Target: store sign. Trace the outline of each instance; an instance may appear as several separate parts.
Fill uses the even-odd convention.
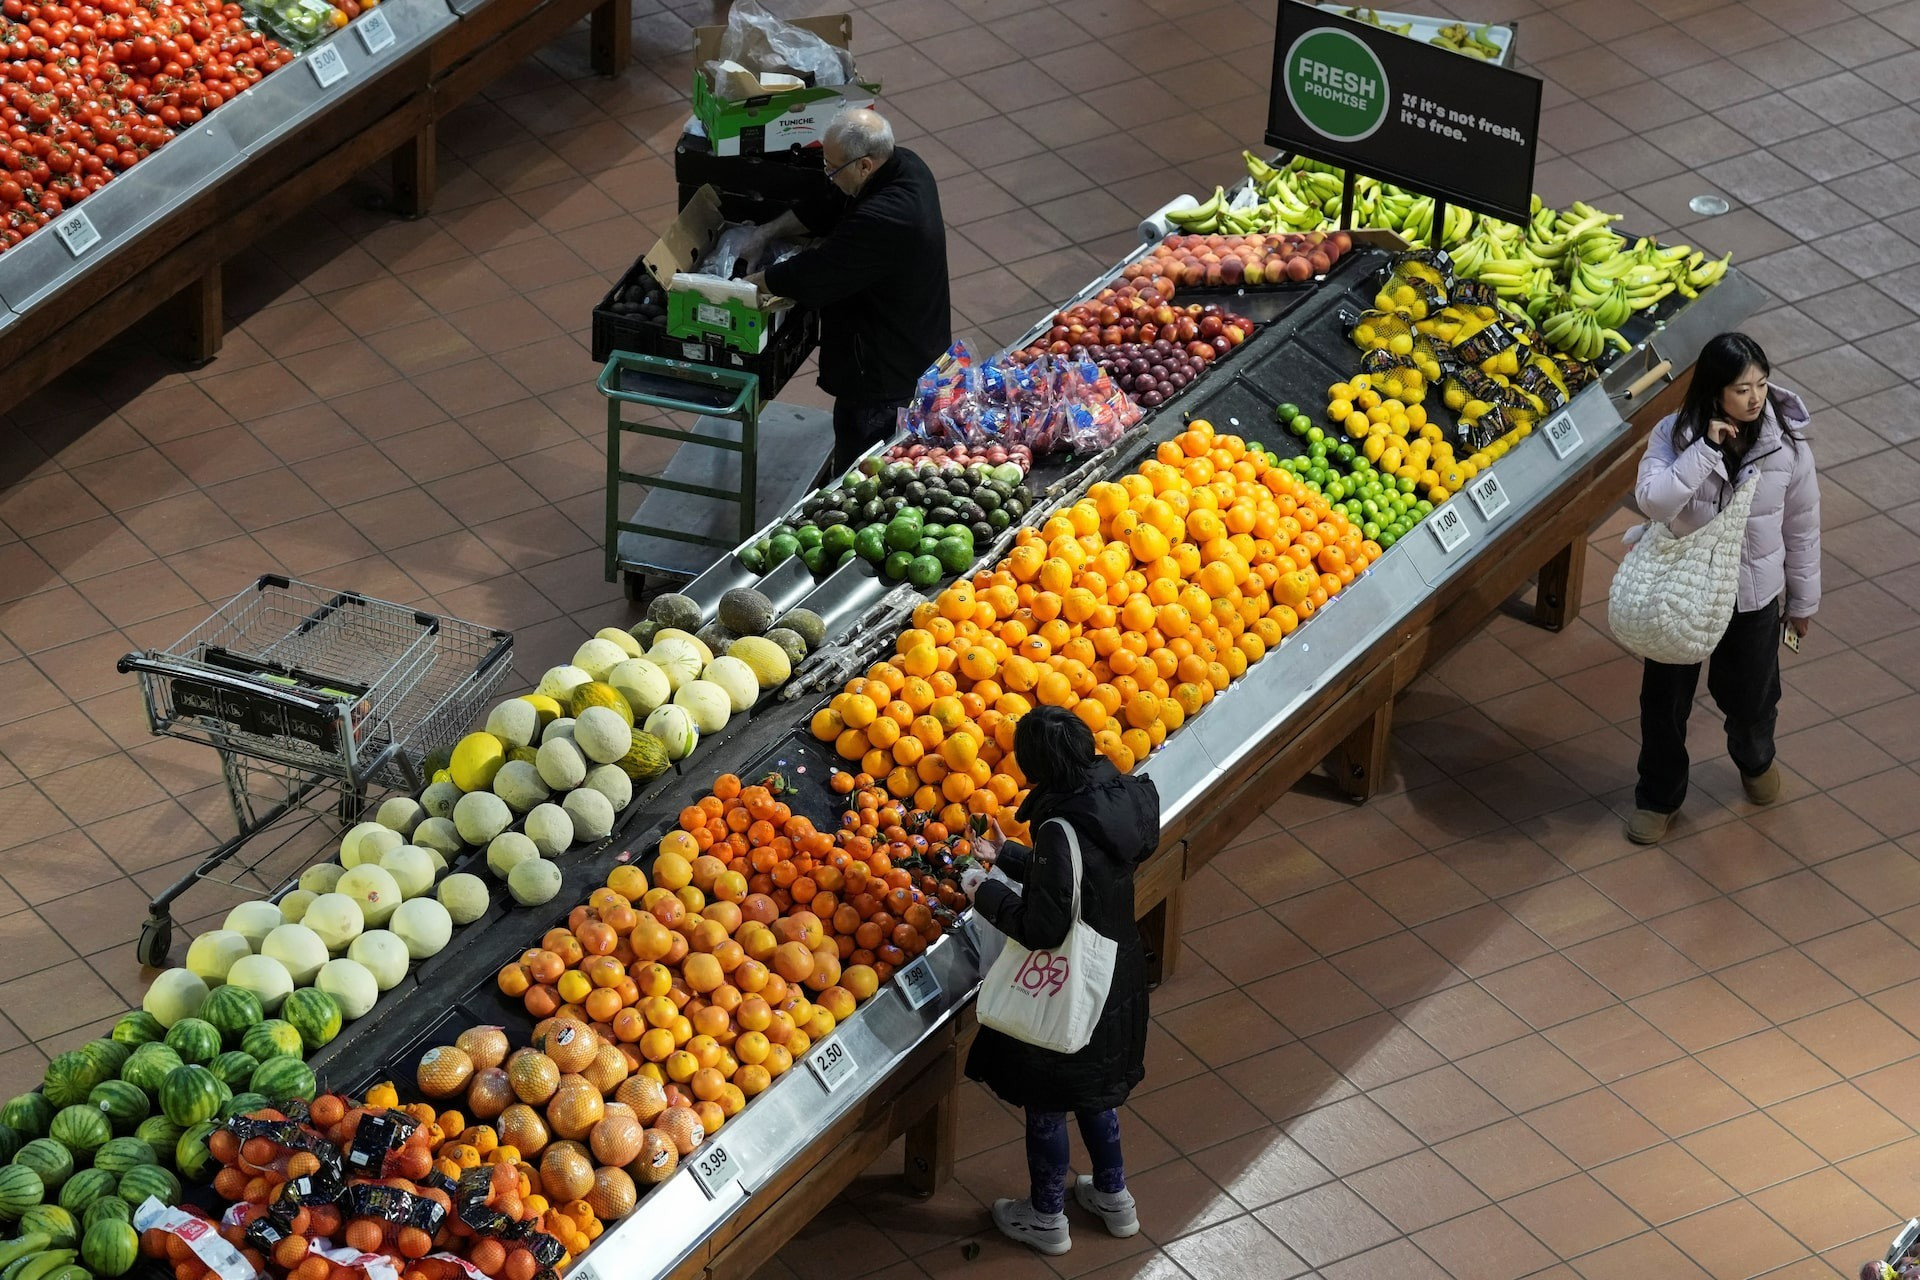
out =
[[[1281,0],[1276,35],[1266,142],[1323,162],[1345,167],[1514,222],[1529,217],[1543,83],[1537,78],[1459,54],[1293,0]]]

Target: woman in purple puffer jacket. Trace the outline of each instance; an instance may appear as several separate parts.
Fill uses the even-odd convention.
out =
[[[1747,797],[1755,804],[1771,804],[1781,792],[1773,735],[1780,696],[1779,648],[1784,639],[1782,616],[1796,637],[1805,637],[1820,597],[1820,509],[1814,459],[1804,434],[1810,417],[1799,396],[1769,384],[1770,364],[1760,346],[1744,334],[1730,333],[1711,339],[1699,356],[1680,410],[1654,428],[1639,470],[1634,501],[1641,514],[1683,536],[1708,522],[1729,500],[1738,484],[1756,476],[1758,485],[1745,531],[1735,614],[1708,663],[1708,690],[1725,718],[1729,754],[1740,772]],[[1642,741],[1633,814],[1625,832],[1634,843],[1654,844],[1663,837],[1687,793],[1689,763],[1685,735],[1701,667],[1645,661],[1640,699]]]

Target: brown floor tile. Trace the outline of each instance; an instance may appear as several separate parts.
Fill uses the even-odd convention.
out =
[[[1306,1043],[1320,1059],[1341,1073],[1355,1087],[1366,1091],[1441,1066],[1442,1059],[1427,1042],[1389,1013],[1379,1013],[1309,1037]]]
[[[1530,1036],[1461,1060],[1459,1066],[1468,1076],[1512,1112],[1524,1112],[1590,1089],[1594,1078],[1543,1036]]]
[[[1539,936],[1515,919],[1501,905],[1489,903],[1422,926],[1416,931],[1420,938],[1467,976],[1478,977],[1504,969],[1546,953],[1549,949]]]
[[[1639,1233],[1645,1227],[1640,1218],[1590,1176],[1579,1174],[1506,1200],[1502,1207],[1560,1258],[1574,1257]]]
[[[1246,1209],[1256,1209],[1330,1180],[1333,1176],[1291,1139],[1269,1132],[1258,1132],[1222,1143],[1196,1154],[1191,1161]]]
[[[1656,1144],[1661,1140],[1660,1133],[1618,1096],[1602,1087],[1553,1103],[1527,1114],[1526,1120],[1532,1127],[1583,1168],[1590,1168]]]
[[[1481,979],[1479,984],[1538,1031],[1604,1007],[1613,1002],[1613,997],[1563,955],[1555,954],[1536,959]]]
[[[1434,1148],[1452,1167],[1490,1197],[1497,1200],[1549,1183],[1575,1172],[1576,1166],[1524,1122],[1511,1118],[1448,1141]]]
[[[1604,1083],[1625,1077],[1681,1056],[1683,1051],[1645,1019],[1624,1005],[1615,1005],[1548,1030],[1544,1035],[1594,1078]]]
[[[1384,1107],[1401,1123],[1431,1145],[1505,1118],[1508,1110],[1455,1067],[1443,1066],[1371,1091],[1370,1096]]]
[[[1847,998],[1847,992],[1841,984],[1796,951],[1780,951],[1723,971],[1718,978],[1733,992],[1764,1017],[1781,1022],[1841,1003]]]
[[[1364,991],[1384,1005],[1394,1006],[1465,981],[1465,975],[1448,963],[1438,952],[1411,933],[1402,933],[1342,953],[1334,965]]]
[[[1915,1155],[1920,1152],[1920,1139],[1909,1139],[1843,1162],[1838,1169],[1869,1195],[1887,1206],[1910,1204],[1920,1181],[1920,1169],[1916,1169],[1912,1162]]]
[[[1376,1103],[1365,1097],[1353,1097],[1315,1110],[1290,1120],[1283,1127],[1289,1137],[1330,1172],[1344,1176],[1417,1149],[1421,1143]]]
[[[1850,1078],[1920,1053],[1920,1042],[1865,1000],[1843,1004],[1784,1025],[1783,1029],[1838,1072]]]
[[[1292,1038],[1286,1029],[1270,1015],[1270,1006],[1258,999],[1258,987],[1253,992],[1254,998],[1235,990],[1156,1016],[1157,1024],[1177,1038],[1208,1067],[1217,1067],[1273,1049]]]
[[[1444,1056],[1457,1059],[1526,1035],[1528,1026],[1486,991],[1475,985],[1466,984],[1422,998],[1396,1010],[1398,1017]]]
[[[1498,1206],[1490,1206],[1418,1233],[1414,1238],[1420,1248],[1456,1278],[1470,1276],[1493,1280],[1508,1280],[1532,1273],[1553,1262],[1552,1256],[1538,1241]]]
[[[1225,1280],[1245,1274],[1249,1268],[1281,1277],[1301,1276],[1307,1269],[1300,1258],[1256,1219],[1250,1216],[1234,1219],[1167,1244],[1166,1252],[1192,1280]]]
[[[1777,950],[1786,945],[1782,939],[1737,904],[1725,898],[1717,898],[1652,919],[1649,926],[1669,942],[1675,949],[1705,970],[1712,971]]]
[[[1844,1159],[1911,1136],[1911,1129],[1850,1083],[1843,1082],[1772,1106],[1768,1112],[1803,1142],[1830,1161]]]
[[[1838,1169],[1823,1169],[1753,1194],[1753,1203],[1812,1250],[1821,1251],[1871,1233],[1882,1232],[1891,1220],[1887,1209]]]
[[[1736,1192],[1678,1143],[1667,1143],[1596,1169],[1593,1176],[1649,1223],[1659,1226],[1733,1199]]]
[[[1612,1084],[1613,1091],[1667,1134],[1677,1138],[1738,1116],[1751,1109],[1749,1103],[1717,1078],[1697,1060],[1683,1059]]]
[[[1262,1114],[1217,1075],[1195,1077],[1141,1097],[1134,1108],[1143,1119],[1181,1151],[1192,1152],[1248,1132],[1261,1126]]]
[[[1701,1052],[1700,1060],[1757,1106],[1767,1106],[1837,1082],[1834,1072],[1781,1030],[1772,1028]]]
[[[1248,993],[1290,1032],[1302,1038],[1380,1011],[1377,1003],[1325,961],[1316,961],[1249,986]]]
[[[1187,937],[1187,944],[1214,969],[1233,983],[1248,983],[1313,960],[1313,951],[1269,915],[1263,913],[1244,917],[1196,931]]]
[[[1618,998],[1628,999],[1685,981],[1699,974],[1699,968],[1645,926],[1635,926],[1568,949],[1565,954]]]
[[[1552,946],[1564,947],[1611,932],[1633,921],[1599,891],[1579,878],[1568,878],[1515,896],[1502,903],[1514,916]]]
[[[1396,1234],[1395,1226],[1370,1207],[1354,1190],[1336,1181],[1262,1208],[1254,1216],[1309,1265],[1324,1265],[1391,1240]]]

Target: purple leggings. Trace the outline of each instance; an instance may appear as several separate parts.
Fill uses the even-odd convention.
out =
[[[1031,1184],[1030,1202],[1036,1211],[1048,1215],[1064,1212],[1070,1160],[1067,1113],[1027,1110],[1026,1114],[1026,1149]],[[1113,1109],[1096,1112],[1074,1112],[1092,1163],[1095,1188],[1106,1195],[1124,1191],[1125,1183],[1118,1115]]]

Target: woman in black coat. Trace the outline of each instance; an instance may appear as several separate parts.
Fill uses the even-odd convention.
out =
[[[1081,919],[1117,945],[1113,978],[1099,1019],[1087,1047],[1070,1056],[1034,1046],[982,1026],[969,1055],[966,1073],[1027,1113],[1026,1141],[1031,1184],[1029,1198],[997,1200],[991,1215],[1001,1232],[1046,1254],[1063,1254],[1072,1246],[1064,1209],[1069,1167],[1067,1112],[1075,1114],[1095,1170],[1075,1180],[1075,1198],[1119,1237],[1132,1236],[1139,1228],[1133,1198],[1126,1189],[1116,1110],[1143,1077],[1148,1010],[1144,956],[1134,918],[1134,869],[1159,847],[1158,793],[1151,780],[1121,775],[1097,753],[1086,723],[1063,709],[1042,707],[1023,715],[1016,731],[1015,752],[1031,792],[1016,815],[1034,834],[1033,849],[1010,841],[1000,846],[994,865],[1023,891],[974,871],[963,882],[982,918],[1028,950],[1050,950],[1064,943],[1072,926],[1072,866],[1065,824],[1071,824],[1082,856]]]

